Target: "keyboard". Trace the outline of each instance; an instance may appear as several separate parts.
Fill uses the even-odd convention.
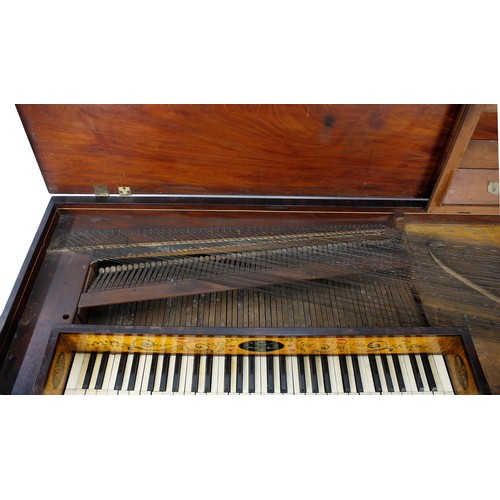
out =
[[[74,357],[64,393],[70,395],[393,395],[455,394],[451,383],[443,354],[422,354],[310,355],[188,355],[184,354],[88,352],[76,352]]]

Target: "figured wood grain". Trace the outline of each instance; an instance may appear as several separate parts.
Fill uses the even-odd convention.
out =
[[[94,193],[94,185],[106,185],[110,193],[117,193],[119,186],[131,187],[133,194],[168,194],[272,196],[427,198],[432,191],[440,162],[458,112],[457,105],[18,105],[18,110],[49,190],[53,193]]]

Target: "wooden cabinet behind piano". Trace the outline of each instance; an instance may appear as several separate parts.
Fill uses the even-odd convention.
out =
[[[191,355],[190,376],[206,366],[206,354],[228,360],[227,381],[256,353],[269,364],[268,380],[277,380],[294,362],[288,355],[306,362],[308,375],[324,389],[332,384],[326,355],[342,361],[349,386],[357,387],[358,359],[352,356],[380,356],[364,368],[386,380],[385,390],[397,385],[393,360],[385,372],[387,354],[415,356],[424,379],[427,372],[427,356],[442,355],[454,393],[500,393],[500,376],[494,359],[498,359],[499,285],[493,270],[499,259],[498,194],[498,143],[495,106],[466,105],[18,105],[19,114],[52,198],[1,319],[0,384],[2,394],[62,393],[82,353],[136,353],[139,344],[146,355]],[[99,367],[87,370],[87,385],[98,378]],[[184,352],[186,339],[206,347]]]

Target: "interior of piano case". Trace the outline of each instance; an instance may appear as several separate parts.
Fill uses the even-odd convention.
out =
[[[265,335],[280,330],[282,334],[313,331],[322,334],[351,331],[362,333],[410,331],[423,332],[438,327],[455,327],[475,331],[479,342],[493,339],[498,311],[486,290],[496,290],[490,274],[499,262],[499,251],[493,244],[473,245],[454,243],[429,235],[417,224],[398,229],[392,217],[367,214],[361,219],[350,214],[268,214],[264,217],[227,212],[222,214],[173,212],[157,207],[155,211],[127,209],[108,214],[81,207],[73,210],[62,209],[47,247],[45,261],[33,290],[43,289],[47,273],[60,275],[67,288],[50,287],[59,300],[52,312],[57,320],[57,329],[64,331],[64,325],[85,326],[81,334],[124,330],[144,327],[149,334],[157,328],[158,336],[167,331],[197,335],[209,334],[223,337],[236,331],[240,335]],[[455,273],[466,273],[465,282],[457,281]],[[485,287],[473,292],[468,281]],[[50,358],[58,347],[53,343]],[[44,367],[48,374],[49,365],[46,361]]]
[[[430,239],[406,232],[380,220],[368,221],[339,220],[328,215],[274,216],[267,219],[250,217],[173,215],[120,215],[111,217],[64,214],[61,218],[47,251],[48,255],[55,256],[70,252],[84,254],[89,264],[73,321],[91,324],[135,324],[173,326],[309,327],[442,326],[453,319],[453,325],[463,326],[480,319],[467,317],[465,306],[474,302],[472,292],[494,313],[496,302],[449,273],[445,264],[472,277],[473,283],[483,284],[483,289],[498,293],[493,275],[498,262],[498,250],[494,246],[472,247],[445,244],[435,237]],[[436,307],[431,297],[446,296],[462,304],[462,309]],[[490,321],[483,320],[484,327],[495,325],[493,313]]]

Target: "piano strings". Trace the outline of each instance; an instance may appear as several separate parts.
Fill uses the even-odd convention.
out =
[[[303,233],[287,239],[288,247],[280,240],[280,248],[176,257],[168,256],[161,259],[119,260],[99,262],[96,276],[79,302],[82,307],[99,306],[99,311],[91,311],[87,321],[99,324],[108,320],[110,309],[114,304],[135,302],[127,309],[135,318],[120,316],[124,325],[138,321],[147,325],[150,320],[140,318],[146,306],[148,317],[163,316],[163,325],[176,324],[218,326],[374,326],[396,324],[403,326],[425,325],[425,319],[412,297],[415,293],[408,272],[411,262],[398,233],[388,228],[370,228],[370,231],[315,233],[326,243],[305,245],[303,240],[310,241],[310,237]],[[150,309],[167,308],[164,312],[154,313]],[[350,316],[343,321],[341,315]],[[275,245],[274,238],[268,238]],[[139,303],[147,300],[147,305]]]
[[[431,256],[435,256],[458,270],[462,263],[472,259],[480,265],[481,275],[468,277],[473,282],[498,298],[496,270],[500,264],[499,248],[439,245],[429,239],[412,236],[410,243],[405,232],[382,225],[361,224],[354,225],[298,227],[188,228],[147,228],[126,233],[99,230],[65,233],[55,239],[49,251],[92,251],[96,276],[82,295],[80,320],[104,324],[108,321],[116,321],[120,324],[176,324],[222,326],[374,326],[391,325],[395,326],[440,325],[468,326],[471,321],[480,324],[486,336],[500,318],[498,303],[479,293],[471,293],[471,289],[441,268]],[[439,299],[445,296],[464,307],[444,308]],[[484,309],[484,315],[467,316],[470,305]],[[431,298],[422,305],[421,295]]]

